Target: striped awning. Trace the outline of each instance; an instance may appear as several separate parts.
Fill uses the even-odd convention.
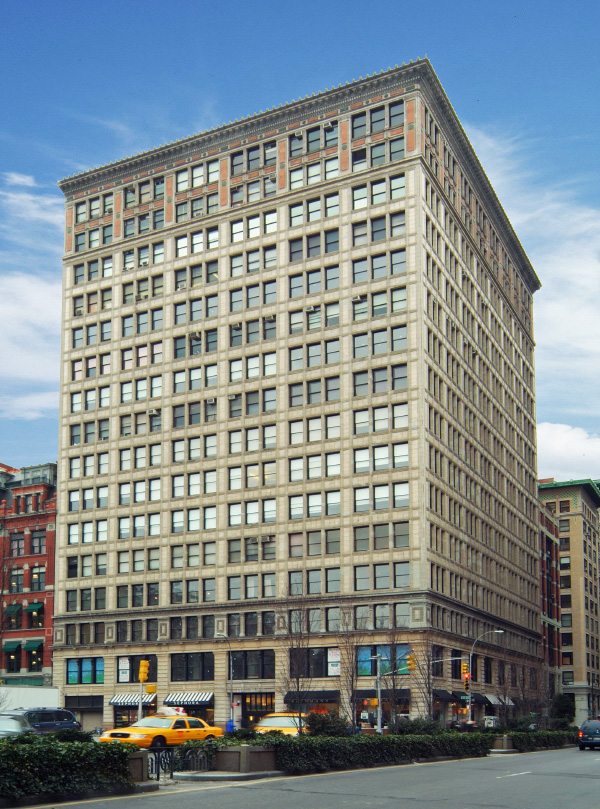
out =
[[[162,703],[168,706],[184,706],[201,705],[206,704],[212,701],[214,694],[213,692],[173,692],[168,694]]]
[[[138,705],[140,697],[139,693],[116,693],[111,699],[109,703],[111,705],[119,707],[134,707]],[[142,694],[141,699],[143,705],[151,705],[156,699],[156,694]]]
[[[515,707],[515,704],[513,700],[509,696],[503,696],[504,704],[509,707]]]
[[[498,706],[504,704],[502,700],[498,696],[491,694],[485,694],[485,696],[490,705]]]

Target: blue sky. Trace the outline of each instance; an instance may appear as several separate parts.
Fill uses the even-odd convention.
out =
[[[53,460],[57,454],[58,377],[63,198],[55,183],[61,178],[425,55],[429,57],[544,285],[535,300],[540,475],[561,478],[600,477],[600,355],[600,148],[598,99],[600,7],[597,2],[436,0],[424,3],[305,0],[300,6],[267,0],[233,4],[183,0],[34,0],[3,5],[0,43],[0,461],[18,466]]]

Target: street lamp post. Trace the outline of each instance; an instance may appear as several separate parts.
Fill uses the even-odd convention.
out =
[[[370,658],[376,660],[376,685],[377,705],[376,734],[382,734],[381,694],[381,663],[382,655],[379,653]]]
[[[480,634],[473,642],[469,658],[469,674],[470,680],[468,694],[468,710],[469,722],[472,722],[472,664],[475,647],[479,640],[485,636],[491,634],[504,634],[504,630],[490,630]]]
[[[222,633],[215,633],[215,637],[219,637],[226,640],[229,652],[229,663],[228,670],[230,711],[230,718],[231,730],[234,726],[234,717],[233,694],[233,673],[232,654],[231,645],[228,636]]]

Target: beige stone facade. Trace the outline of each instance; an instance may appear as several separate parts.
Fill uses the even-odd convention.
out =
[[[562,482],[544,479],[540,484],[540,498],[555,514],[558,519],[559,541],[559,580],[561,607],[561,628],[560,632],[562,693],[572,695],[575,705],[575,724],[579,725],[590,716],[597,716],[600,704],[598,606],[598,509],[600,505],[600,492],[595,481],[589,480]]]
[[[229,656],[232,651],[234,710],[239,722],[285,705],[286,625],[293,598],[310,632],[306,662],[311,704],[336,704],[345,688],[339,666],[340,628],[351,626],[361,648],[357,689],[372,694],[376,655],[397,644],[396,665],[404,670],[408,648],[421,649],[419,663],[427,668],[427,648],[436,660],[428,699],[442,720],[461,716],[461,663],[475,647],[474,693],[522,696],[535,687],[540,631],[536,513],[532,295],[540,285],[428,62],[422,60],[61,181],[66,200],[59,505],[54,671],[67,696],[103,695],[103,723],[128,720],[109,703],[135,699],[137,661],[149,654],[160,706],[168,696],[223,724],[229,716]],[[415,674],[402,674],[403,710],[422,711]],[[489,708],[481,698],[475,705],[478,718]]]

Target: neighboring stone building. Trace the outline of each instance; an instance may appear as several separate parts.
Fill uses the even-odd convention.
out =
[[[54,557],[56,526],[56,463],[49,463],[15,469],[0,462],[0,593],[1,603],[0,634],[2,650],[0,677],[6,685],[42,685],[51,683],[52,659],[52,625],[54,598]]]
[[[147,711],[167,701],[224,724],[230,713],[230,686],[237,720],[249,721],[295,701],[289,674],[290,646],[303,634],[301,702],[324,707],[347,704],[349,688],[340,651],[348,637],[359,648],[354,680],[361,699],[373,694],[377,655],[402,672],[397,695],[401,711],[431,711],[445,721],[466,716],[460,663],[472,652],[476,718],[520,693],[524,700],[536,690],[541,646],[539,544],[537,513],[532,298],[540,284],[428,60],[382,73],[61,181],[66,203],[61,393],[58,594],[55,628],[55,679],[71,700],[92,695],[105,723],[128,721],[135,711],[139,660],[146,657],[159,695],[146,695]],[[406,673],[406,655],[412,647],[421,673],[433,672],[434,690],[420,688],[426,678]]]
[[[552,508],[542,504],[539,511],[540,531],[540,561],[542,640],[542,648],[544,664],[543,675],[540,679],[540,694],[546,705],[541,707],[548,710],[554,695],[561,692],[560,669],[560,597],[559,574],[559,541],[558,520]]]
[[[562,692],[573,696],[576,710],[575,723],[579,726],[589,715],[597,715],[600,709],[600,686],[598,608],[598,511],[600,505],[600,490],[593,480],[585,480],[560,482],[553,479],[544,479],[539,482],[540,500],[558,517],[561,621],[561,648]]]

